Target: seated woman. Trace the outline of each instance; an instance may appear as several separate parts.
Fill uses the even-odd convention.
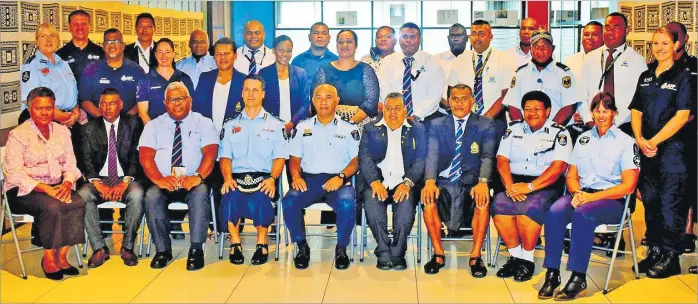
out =
[[[545,217],[546,242],[544,266],[547,270],[545,281],[537,296],[541,299],[548,299],[553,297],[557,300],[571,300],[579,296],[584,296],[586,288],[586,274],[592,249],[595,227],[601,224],[618,224],[622,216],[624,204],[623,197],[633,192],[638,181],[640,160],[638,147],[634,139],[622,132],[614,123],[614,118],[618,112],[613,97],[607,94],[600,93],[592,99],[590,108],[595,126],[590,130],[580,135],[570,158],[566,181],[567,188],[570,194],[564,195],[553,204]],[[571,245],[567,268],[573,272],[564,289],[555,292],[561,283],[560,266],[566,226],[572,222]]]
[[[40,245],[44,248],[42,268],[47,278],[59,281],[65,275],[79,275],[79,270],[68,263],[67,255],[71,246],[85,242],[84,222],[85,210],[85,202],[75,191],[75,182],[82,174],[77,168],[68,128],[54,121],[56,95],[47,87],[39,87],[30,91],[27,98],[30,118],[10,132],[5,148],[3,168],[6,179],[4,187],[8,190],[8,199],[15,213],[25,213],[34,217],[38,230]]]
[[[542,91],[532,91],[523,95],[521,107],[525,121],[511,124],[504,134],[497,155],[497,168],[506,191],[497,194],[491,207],[491,211],[498,233],[508,248],[510,257],[497,273],[498,277],[505,278],[514,276],[514,280],[522,282],[531,279],[534,271],[533,252],[540,234],[545,214],[549,207],[560,195],[564,186],[564,180],[560,178],[567,168],[568,159],[572,149],[572,143],[568,142],[570,135],[562,126],[547,121],[551,110],[551,99]]]

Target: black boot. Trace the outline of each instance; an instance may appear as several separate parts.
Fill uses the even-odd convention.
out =
[[[535,269],[535,263],[531,261],[520,259],[519,260],[519,264],[514,275],[514,280],[518,282],[522,282],[527,281],[531,279],[534,273]]]
[[[515,273],[519,263],[519,261],[523,261],[521,259],[514,257],[509,257],[506,263],[500,268],[496,274],[498,278],[508,278],[514,276]]]
[[[310,254],[310,249],[306,241],[300,241],[302,242],[297,242],[296,245],[298,248],[298,252],[294,258],[294,264],[297,269],[305,269],[309,266]]]
[[[667,252],[662,255],[660,260],[651,268],[647,272],[647,278],[667,278],[681,273],[678,254],[675,252]]]
[[[686,234],[683,242],[684,246],[684,253],[691,253],[695,252],[696,248],[695,244],[696,238],[696,236],[692,234]]]
[[[348,268],[350,264],[350,259],[347,254],[346,251],[346,247],[336,247],[335,252],[335,268],[339,270],[343,270]]]
[[[557,301],[567,301],[582,297],[586,295],[587,284],[586,279],[586,274],[584,273],[573,272],[570,278],[564,287],[564,288],[557,292],[553,298]]]
[[[538,293],[538,299],[549,299],[553,297],[555,293],[557,288],[561,285],[561,280],[560,273],[559,269],[548,269],[546,273],[544,284],[541,288]]]
[[[692,266],[690,267],[689,268],[689,273],[692,274],[697,274],[698,272],[698,266]]]
[[[661,249],[656,245],[652,245],[648,247],[648,253],[645,259],[639,262],[638,263],[638,273],[645,273],[657,263],[661,257]],[[634,271],[634,265],[633,268]]]

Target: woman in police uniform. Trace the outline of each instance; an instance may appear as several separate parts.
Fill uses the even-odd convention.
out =
[[[552,205],[544,220],[546,242],[544,266],[547,270],[545,281],[538,294],[539,299],[548,299],[554,296],[556,300],[571,300],[579,296],[584,296],[587,287],[586,274],[592,249],[595,227],[601,224],[618,224],[623,213],[624,201],[623,197],[633,192],[636,186],[639,174],[639,150],[633,138],[621,131],[614,123],[617,110],[613,96],[599,92],[592,100],[590,108],[595,126],[581,135],[569,159],[569,168],[567,172],[566,183],[569,194],[564,195]],[[567,267],[573,272],[563,289],[555,292],[561,283],[560,270],[566,226],[572,222],[571,245]]]
[[[685,127],[689,119],[690,111],[695,108],[692,92],[690,73],[680,62],[674,62],[673,55],[679,45],[677,36],[663,26],[653,34],[652,51],[658,63],[641,74],[635,94],[630,105],[632,129],[641,153],[640,157],[643,167],[639,181],[639,187],[643,199],[647,229],[646,235],[649,248],[647,257],[638,264],[639,272],[646,272],[649,278],[662,278],[680,274],[679,255],[683,251],[682,243],[689,205],[685,194],[692,186],[687,184],[688,172],[687,159],[696,157],[685,152],[689,143],[696,140],[695,133],[691,134],[690,129]]]

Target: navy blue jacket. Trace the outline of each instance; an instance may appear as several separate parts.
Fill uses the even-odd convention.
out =
[[[193,96],[193,102],[192,111],[197,112],[208,118],[212,118],[213,93],[218,75],[218,69],[215,69],[201,74]],[[234,70],[224,118],[234,118],[241,113],[244,108],[244,102],[242,99],[242,87],[246,75]]]
[[[299,121],[309,117],[310,109],[310,87],[311,83],[305,70],[299,67],[291,65],[289,68],[290,100],[292,121],[295,126]],[[263,106],[265,110],[275,116],[279,117],[280,111],[280,88],[278,78],[278,71],[275,63],[260,70],[258,74],[265,80],[266,85]]]

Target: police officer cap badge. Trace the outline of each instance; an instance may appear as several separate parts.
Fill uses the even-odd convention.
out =
[[[579,141],[580,141],[580,144],[584,145],[588,143],[590,140],[591,139],[587,136],[582,136],[584,137],[581,137]]]

